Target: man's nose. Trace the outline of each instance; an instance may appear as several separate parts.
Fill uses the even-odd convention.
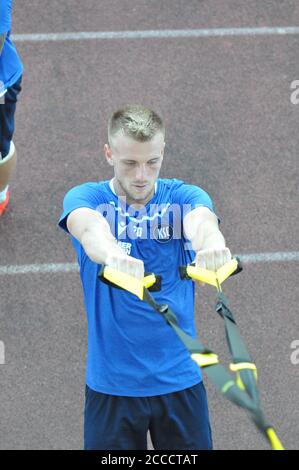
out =
[[[137,166],[136,179],[143,181],[143,180],[145,173],[145,166],[144,164]]]

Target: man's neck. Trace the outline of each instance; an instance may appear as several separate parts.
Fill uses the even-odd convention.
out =
[[[152,198],[156,192],[157,188],[157,182],[156,182],[152,191],[148,198],[142,203],[137,202],[134,200],[129,198],[125,195],[124,194],[122,189],[114,178],[112,178],[109,183],[110,187],[114,193],[116,195],[120,198],[124,200],[130,206],[137,210],[139,210],[143,208]]]

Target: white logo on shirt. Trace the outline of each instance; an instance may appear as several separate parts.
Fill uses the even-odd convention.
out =
[[[130,243],[118,241],[119,242],[117,242],[120,247],[125,251],[127,255],[130,255],[131,253],[132,244]]]

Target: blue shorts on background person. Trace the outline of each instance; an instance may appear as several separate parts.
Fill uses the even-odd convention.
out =
[[[8,185],[16,164],[16,152],[14,144],[12,140],[14,132],[14,120],[16,108],[17,98],[21,90],[21,85],[23,69],[22,63],[15,47],[10,37],[11,27],[12,0],[1,0],[0,5],[0,216],[4,213],[8,205],[9,197]]]

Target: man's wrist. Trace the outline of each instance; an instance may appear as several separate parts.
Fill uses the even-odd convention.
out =
[[[214,249],[216,250],[226,248],[226,243],[224,237],[220,231],[217,231],[210,234],[210,235],[205,238],[203,245],[200,250]]]
[[[127,256],[128,256],[124,250],[119,246],[116,240],[115,239],[115,243],[110,241],[108,243],[105,250],[104,264],[109,264],[110,260],[116,256],[120,255]]]

